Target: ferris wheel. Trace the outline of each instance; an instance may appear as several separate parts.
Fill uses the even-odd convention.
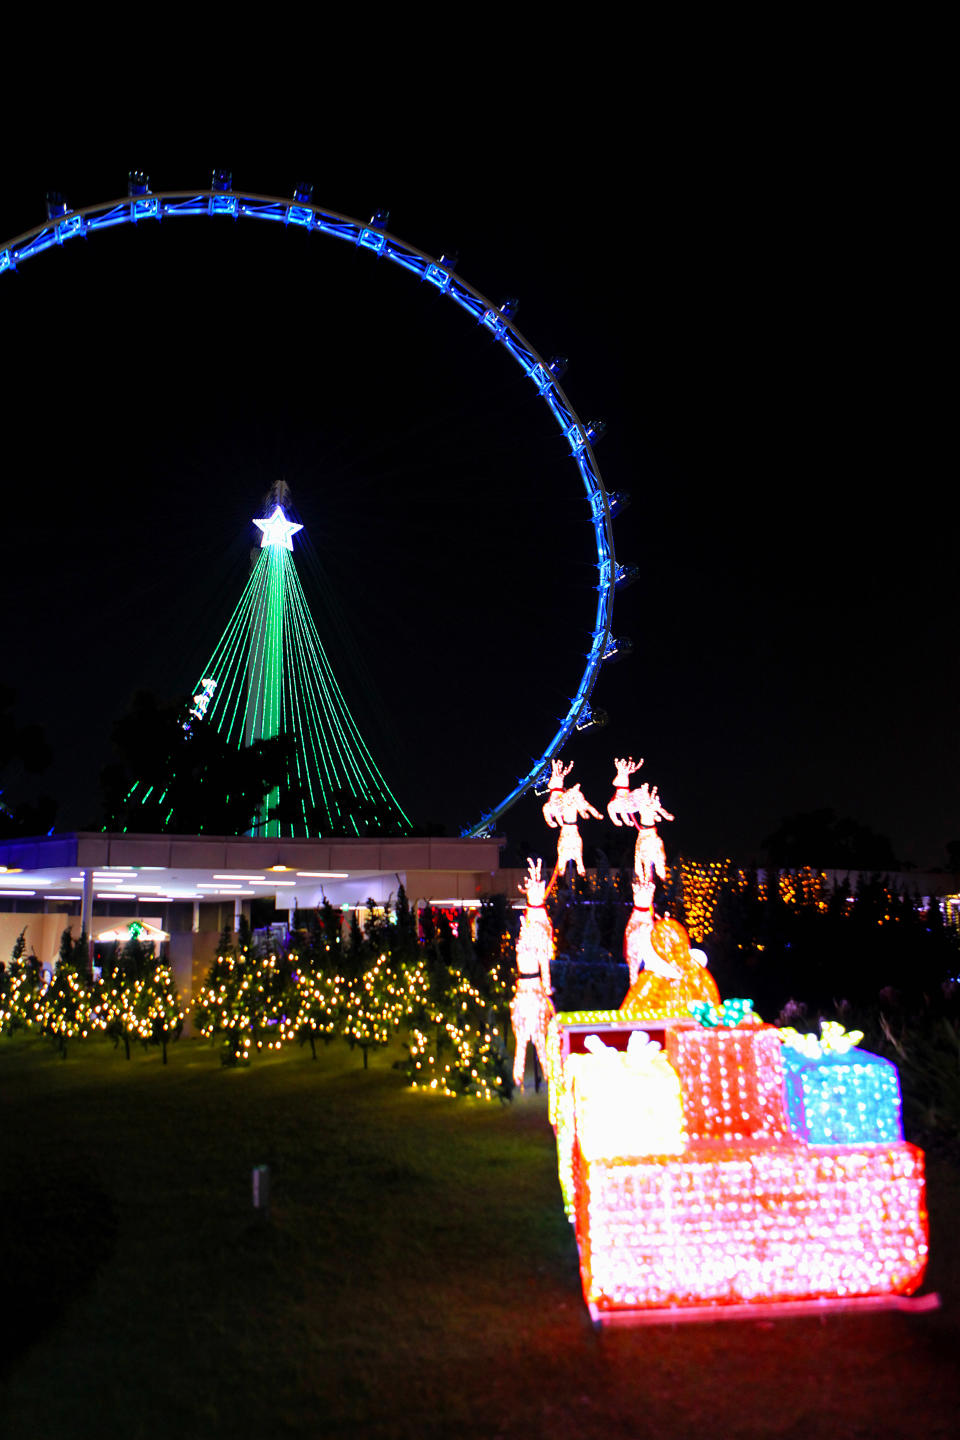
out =
[[[612,628],[615,591],[636,577],[636,567],[616,563],[612,521],[628,497],[605,489],[592,447],[603,431],[603,421],[582,422],[560,384],[567,362],[559,357],[544,359],[514,325],[515,299],[495,305],[455,273],[455,261],[435,258],[399,239],[388,230],[388,212],[378,210],[367,223],[313,204],[312,187],[298,186],[290,199],[235,190],[230,172],[214,171],[209,190],[152,192],[146,174],[131,171],[126,196],[73,211],[61,197],[47,197],[47,221],[0,245],[0,274],[14,271],[27,260],[70,241],[127,224],[140,225],[193,216],[258,219],[338,239],[370,254],[371,258],[389,260],[461,308],[515,361],[562,433],[584,488],[596,544],[597,601],[583,674],[559,726],[538,757],[503,799],[462,832],[466,837],[492,834],[499,817],[527,791],[546,783],[551,763],[575,730],[582,731],[604,723],[606,716],[591,707],[590,698],[602,665],[629,652],[630,641],[614,637]]]

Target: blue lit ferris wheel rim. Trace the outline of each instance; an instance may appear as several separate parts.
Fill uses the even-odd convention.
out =
[[[445,264],[402,241],[373,222],[367,224],[307,202],[230,190],[141,193],[58,215],[0,246],[0,273],[15,270],[24,261],[75,238],[123,225],[196,215],[262,219],[339,238],[399,265],[456,303],[486,329],[520,366],[564,435],[586,491],[597,546],[598,600],[591,642],[583,675],[560,727],[528,772],[497,805],[462,832],[466,837],[491,833],[499,817],[540,779],[578,725],[590,717],[589,698],[611,639],[614,591],[617,576],[610,505],[587,433],[550,367],[514,325],[506,308],[498,308]]]

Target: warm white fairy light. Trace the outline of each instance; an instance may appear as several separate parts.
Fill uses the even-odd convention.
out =
[[[492,1009],[481,994],[459,970],[451,967],[449,991],[441,1008],[431,1008],[429,979],[425,962],[421,961],[406,973],[411,1015],[408,1034],[412,1087],[452,1097],[468,1095],[487,1101],[502,1097],[502,1084],[497,1059],[502,1052],[503,1038],[499,1026],[493,1023]]]

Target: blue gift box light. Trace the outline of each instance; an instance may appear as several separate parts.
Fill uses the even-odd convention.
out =
[[[787,1111],[792,1131],[812,1145],[837,1145],[875,1143],[894,1143],[903,1140],[899,1075],[892,1061],[856,1047],[857,1032],[845,1037],[840,1026],[824,1024],[822,1039],[781,1030]]]

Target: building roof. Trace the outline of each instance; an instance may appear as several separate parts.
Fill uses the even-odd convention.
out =
[[[324,839],[267,839],[255,837],[77,832],[44,837],[0,841],[0,894],[38,899],[81,899],[85,871],[93,872],[94,899],[113,900],[138,897],[141,902],[271,897],[280,909],[318,906],[325,897],[335,905],[363,903],[369,894],[381,900],[403,880],[412,899],[416,899],[406,878],[414,879],[419,897],[437,899],[472,897],[493,888],[502,839],[364,837]]]

